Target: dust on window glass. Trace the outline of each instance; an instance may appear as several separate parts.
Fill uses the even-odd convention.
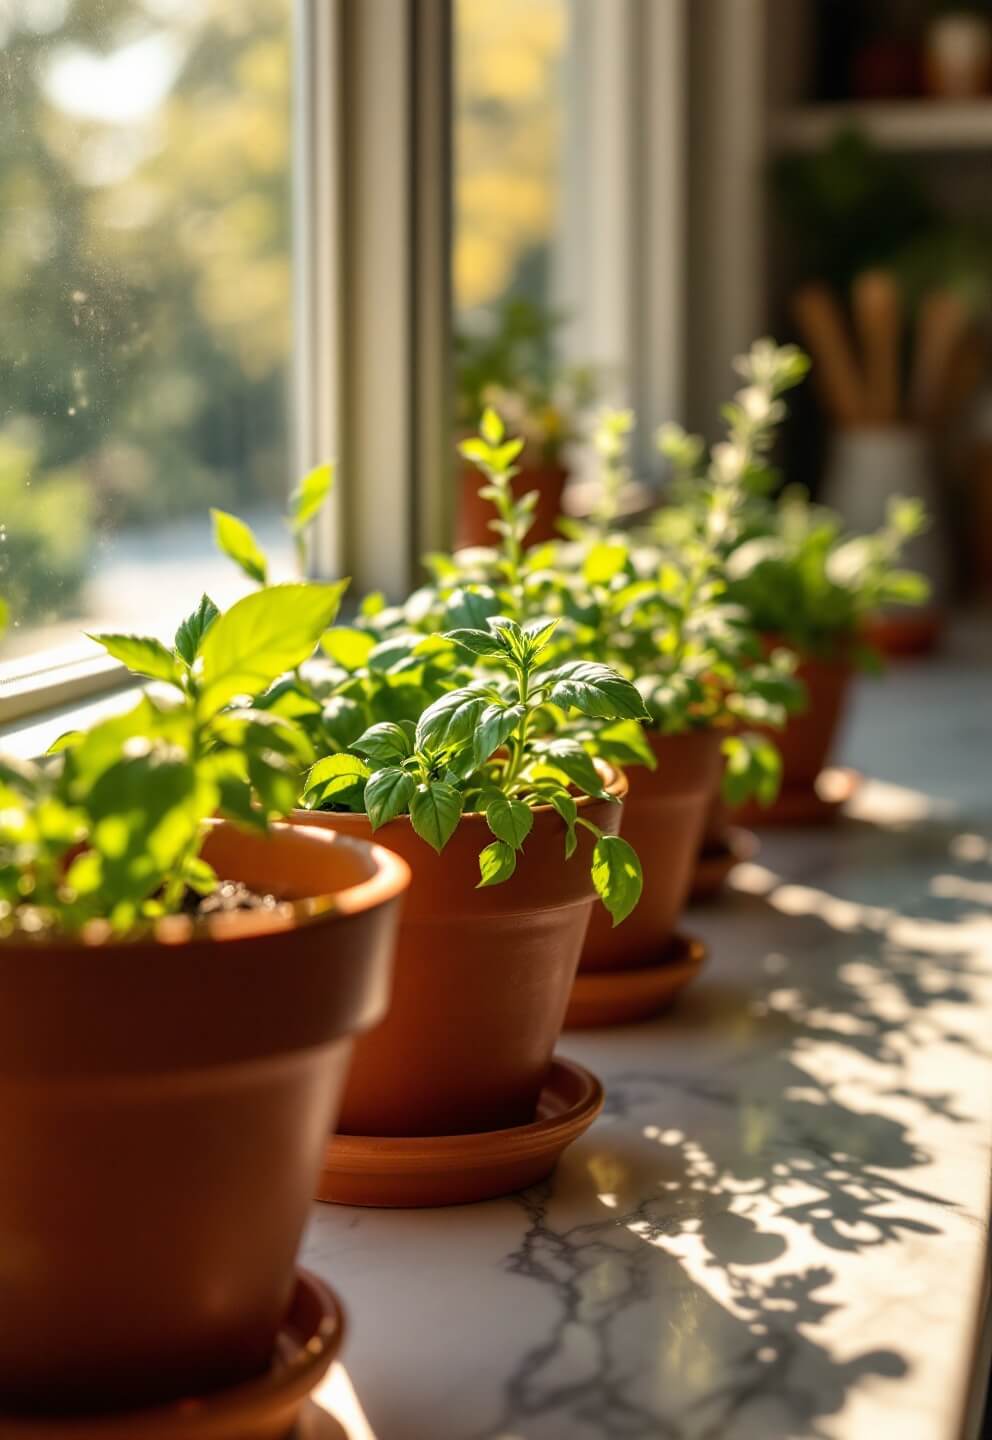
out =
[[[288,487],[287,406],[290,335],[290,0],[4,0],[0,15],[0,589],[12,612],[3,657],[74,638],[82,626],[166,630],[203,587],[232,594],[233,568],[213,556],[208,507],[235,508],[253,522],[267,543],[288,554],[279,519]]]

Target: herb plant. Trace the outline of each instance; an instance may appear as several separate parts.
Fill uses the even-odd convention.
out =
[[[354,742],[349,754],[325,756],[312,767],[304,786],[307,806],[365,811],[374,829],[405,813],[419,837],[441,852],[465,813],[483,813],[493,838],[480,853],[480,887],[507,881],[533,825],[533,808],[550,804],[565,822],[565,859],[575,853],[577,825],[594,834],[592,882],[616,924],[627,916],[641,895],[641,866],[632,848],[619,837],[604,834],[582,812],[574,793],[609,799],[590,753],[578,739],[554,733],[554,719],[572,713],[585,717],[635,723],[645,714],[637,689],[605,664],[575,661],[546,666],[557,622],[536,618],[521,625],[507,617],[490,616],[482,626],[457,629],[443,637],[479,667],[473,680],[441,695],[416,721],[376,723]]]
[[[474,431],[486,407],[496,409],[520,435],[530,453],[547,463],[558,462],[564,445],[576,437],[581,414],[594,401],[595,381],[589,368],[563,366],[555,359],[555,334],[564,318],[526,299],[512,298],[493,311],[487,327],[459,333],[455,341],[456,405],[457,424],[464,431]]]
[[[200,856],[207,820],[218,814],[245,826],[264,827],[269,816],[287,813],[295,803],[301,774],[313,757],[308,738],[292,719],[253,707],[250,700],[311,653],[338,605],[336,588],[287,584],[249,595],[221,615],[206,595],[178,629],[172,648],[146,636],[106,635],[94,638],[138,675],[157,682],[163,696],[145,694],[129,712],[61,738],[42,765],[0,762],[0,933],[87,933],[95,921],[117,934],[180,908],[188,891],[210,893],[218,878]]]

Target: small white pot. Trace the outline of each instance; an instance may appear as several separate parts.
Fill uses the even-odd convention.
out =
[[[905,564],[922,572],[929,578],[937,602],[946,594],[947,564],[933,454],[928,433],[907,425],[846,428],[835,433],[822,489],[822,502],[839,512],[849,530],[859,533],[872,532],[885,524],[887,504],[892,495],[921,500],[929,517],[929,528],[906,547]]]

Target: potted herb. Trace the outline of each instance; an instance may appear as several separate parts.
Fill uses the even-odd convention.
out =
[[[535,496],[532,543],[554,539],[568,473],[564,450],[575,437],[581,413],[591,404],[595,390],[590,370],[563,366],[555,360],[555,334],[563,319],[531,301],[515,298],[505,302],[490,315],[488,328],[460,332],[455,341],[456,423],[461,436],[474,434],[486,409],[492,407],[525,442],[520,466],[512,480],[516,499],[530,493]],[[458,473],[455,549],[492,544],[491,510],[479,494],[475,472],[467,466]]]
[[[783,377],[805,373],[806,359],[793,347],[778,348],[770,341],[760,341],[735,365],[750,383],[730,409],[731,441],[714,449],[709,475],[725,467],[738,470],[738,501],[721,521],[719,539],[728,601],[741,609],[760,636],[766,655],[785,645],[799,658],[797,674],[808,692],[806,701],[775,740],[782,754],[782,794],[769,813],[775,817],[794,809],[804,815],[815,802],[814,783],[825,762],[837,729],[853,668],[876,663],[865,637],[873,617],[887,604],[917,604],[927,597],[926,580],[898,566],[902,547],[925,526],[922,508],[917,502],[890,498],[886,524],[874,534],[846,534],[839,516],[824,507],[811,505],[803,489],[792,486],[775,499],[776,474],[760,459],[741,465],[741,447],[733,431],[742,424],[778,424],[785,412],[778,395]],[[673,463],[681,503],[657,517],[654,529],[658,539],[696,521],[692,518],[706,508],[709,479],[701,470],[702,442],[671,425],[661,438],[664,451]],[[726,791],[729,802],[739,805],[749,797],[747,787],[730,764]],[[756,745],[769,732],[758,726]]]
[[[492,617],[480,627],[455,630],[445,638],[480,665],[476,678],[432,703],[415,723],[376,724],[347,753],[317,760],[306,781],[307,821],[360,837],[376,835],[409,863],[414,878],[399,940],[393,1001],[386,1023],[359,1043],[340,1118],[343,1132],[374,1136],[438,1136],[498,1129],[531,1123],[561,1026],[593,900],[598,894],[616,924],[634,908],[641,889],[638,858],[616,834],[626,783],[620,773],[594,761],[579,740],[548,734],[543,716],[546,709],[631,720],[644,713],[636,689],[606,666],[588,663],[545,666],[556,623]]]
[[[866,641],[866,626],[884,605],[923,603],[929,591],[924,577],[899,567],[900,550],[926,523],[920,504],[894,497],[889,502],[887,523],[873,535],[846,535],[837,514],[809,502],[803,491],[789,490],[777,504],[763,503],[753,507],[741,536],[727,558],[730,594],[747,609],[770,643],[785,643],[801,658],[798,671],[809,695],[805,711],[792,717],[778,742],[783,756],[783,792],[778,817],[794,811],[805,817],[808,802],[815,806],[815,784],[834,746],[854,671],[877,665],[876,653]]]
[[[221,616],[206,597],[178,629],[173,648],[143,637],[101,636],[108,651],[161,687],[124,714],[68,736],[41,765],[0,764],[0,1225],[22,1258],[6,1275],[0,1332],[0,1395],[9,1409],[77,1414],[124,1410],[234,1389],[258,1434],[281,1434],[303,1394],[295,1371],[270,1386],[237,1387],[267,1370],[294,1288],[294,1260],[327,1133],[334,1120],[354,1034],[377,1022],[387,1004],[392,940],[407,872],[401,860],[359,841],[269,822],[293,803],[310,744],[294,721],[252,707],[251,698],[309,655],[338,607],[335,587],[289,585],[250,595]],[[309,1363],[325,1369],[332,1353],[316,1333]]]

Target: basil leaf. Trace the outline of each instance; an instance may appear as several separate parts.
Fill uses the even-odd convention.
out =
[[[599,797],[605,794],[602,782],[591,757],[577,741],[565,738],[535,744],[535,751],[552,765],[562,772],[584,793]]]
[[[617,575],[623,571],[627,562],[628,550],[627,545],[621,540],[604,540],[593,545],[586,555],[583,564],[583,577],[590,585],[607,584]]]
[[[345,696],[334,696],[325,704],[321,713],[323,729],[333,743],[342,748],[348,748],[363,733],[366,718],[364,708],[355,700]]]
[[[375,638],[367,632],[343,626],[329,629],[321,638],[321,647],[331,660],[350,673],[361,668],[367,664],[370,654],[376,646]]]
[[[417,750],[436,751],[446,746],[455,746],[467,740],[474,732],[481,713],[486,708],[487,702],[476,690],[462,688],[444,693],[422,713],[416,728],[416,746]]]
[[[578,811],[577,803],[574,797],[567,792],[568,791],[552,791],[543,796],[554,808],[566,823],[565,854],[566,860],[571,858],[577,846],[577,840],[575,828]]]
[[[468,588],[458,587],[449,595],[445,609],[445,617],[447,625],[454,628],[463,627],[485,634],[485,628],[488,618],[499,613],[501,608],[500,602],[495,592],[490,587],[475,586]]]
[[[214,537],[218,548],[230,558],[251,579],[262,585],[267,584],[267,560],[249,526],[232,514],[218,509],[211,509],[214,531]]]
[[[529,806],[518,800],[512,799],[502,794],[497,794],[487,805],[485,813],[490,830],[497,838],[514,849],[519,849],[530,832],[533,824],[533,814]]]
[[[454,787],[442,781],[435,781],[418,789],[410,804],[411,819],[415,832],[437,851],[441,851],[456,828],[462,812],[462,797]]]
[[[608,836],[598,838],[593,855],[592,878],[595,889],[612,917],[614,926],[622,922],[632,911],[640,898],[643,884],[642,869],[636,853],[620,836]]]
[[[394,765],[412,755],[412,747],[408,731],[395,722],[379,722],[366,730],[352,743],[352,748],[377,765]]]
[[[365,785],[370,773],[369,767],[356,756],[343,754],[324,757],[316,762],[307,775],[303,788],[303,795],[317,807],[333,803],[346,804],[351,808],[361,808]]]
[[[316,517],[331,493],[334,479],[334,470],[330,464],[323,464],[310,471],[290,497],[290,528],[294,534],[301,534]]]
[[[550,685],[548,699],[566,709],[573,707],[585,715],[609,718],[646,718],[647,713],[642,699],[635,686],[609,667],[598,662],[570,661],[542,678],[543,683]]]
[[[104,647],[112,657],[121,661],[133,672],[144,677],[164,681],[182,689],[182,678],[175,658],[159,640],[153,638],[113,634],[89,635],[89,637]]]
[[[476,656],[500,656],[505,654],[505,647],[495,635],[487,630],[474,629],[457,629],[446,632],[445,637]]]
[[[608,725],[596,732],[596,747],[598,756],[621,765],[643,765],[652,770],[657,768],[657,759],[640,724],[634,720],[622,720]]]
[[[196,609],[182,621],[177,630],[174,639],[175,650],[188,666],[192,666],[204,635],[211,625],[219,616],[220,612],[209,596],[203,594]]]
[[[374,830],[407,810],[416,789],[416,782],[413,776],[399,768],[389,767],[377,771],[368,781],[365,790],[365,809]]]
[[[477,888],[482,888],[504,882],[514,873],[516,866],[516,856],[514,850],[508,845],[497,839],[483,849],[479,857],[481,879]]]
[[[345,582],[328,585],[306,584],[277,585],[254,593],[238,601],[212,624],[201,642],[202,672],[201,711],[210,716],[236,695],[257,695],[281,674],[308,659],[337,610]]]
[[[473,740],[473,762],[476,767],[485,762],[504,742],[513,732],[519,723],[524,713],[523,707],[519,705],[505,707],[495,704],[490,704],[484,709],[479,717]]]

